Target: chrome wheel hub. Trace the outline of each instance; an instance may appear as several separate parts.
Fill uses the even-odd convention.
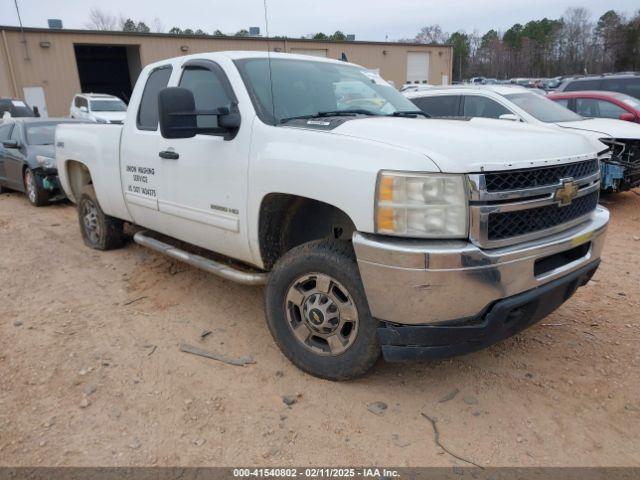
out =
[[[85,231],[87,236],[92,243],[98,243],[100,236],[100,225],[98,221],[98,212],[94,203],[89,200],[85,200],[83,203],[82,218]]]
[[[358,313],[354,302],[350,294],[345,287],[328,275],[317,273],[310,273],[299,278],[290,285],[285,302],[287,322],[295,337],[306,348],[319,355],[338,355],[346,351],[354,343],[358,330]]]

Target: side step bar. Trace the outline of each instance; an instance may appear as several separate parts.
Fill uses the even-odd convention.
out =
[[[235,282],[247,285],[266,285],[268,273],[252,272],[247,272],[236,269],[230,266],[177,248],[169,244],[148,236],[146,230],[136,232],[133,238],[135,242],[143,246],[188,264],[194,267]]]

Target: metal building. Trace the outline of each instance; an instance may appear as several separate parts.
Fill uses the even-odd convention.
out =
[[[81,92],[110,93],[127,101],[141,69],[149,63],[172,57],[200,52],[234,50],[265,50],[322,56],[338,59],[344,59],[378,71],[385,79],[393,81],[398,88],[407,81],[434,84],[448,84],[452,70],[452,46],[356,41],[338,42],[280,38],[191,36],[166,34],[31,28],[0,27],[0,96],[24,98],[31,106],[37,106],[42,115],[67,116],[73,94]]]

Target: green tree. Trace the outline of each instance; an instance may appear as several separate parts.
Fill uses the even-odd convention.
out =
[[[470,44],[469,36],[464,31],[453,32],[446,43],[453,45],[453,77],[461,81],[462,81],[469,60]]]
[[[180,32],[184,35],[194,35],[194,31],[192,29],[188,28]]]
[[[346,41],[346,36],[343,32],[339,31],[337,31],[328,38],[333,41]]]
[[[140,21],[135,27],[137,32],[148,33],[150,32],[150,29],[144,22]]]
[[[487,32],[481,37],[481,44],[480,48],[490,48],[494,42],[499,41],[500,39],[498,32],[492,29]]]
[[[234,36],[239,37],[244,37],[249,36],[249,31],[245,29],[242,29],[240,30],[234,34]]]
[[[221,37],[226,36],[223,32],[218,29],[213,32],[213,36],[216,36]]]
[[[172,34],[179,35],[183,33],[182,29],[181,29],[178,27],[173,27],[167,32],[170,34]]]
[[[317,40],[328,40],[329,38],[327,35],[321,32],[317,32],[319,33],[314,34],[312,38],[312,39]]]
[[[135,22],[132,19],[128,18],[123,24],[122,31],[129,32],[133,32],[137,31]]]

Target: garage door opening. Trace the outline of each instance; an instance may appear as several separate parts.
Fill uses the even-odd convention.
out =
[[[116,96],[128,103],[133,87],[141,69],[139,46],[78,45],[74,45],[76,59],[82,93],[102,93]]]

